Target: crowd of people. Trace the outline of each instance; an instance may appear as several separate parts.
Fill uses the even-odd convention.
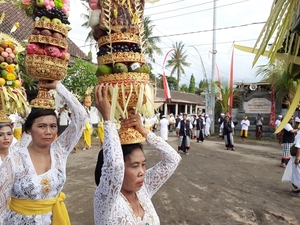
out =
[[[210,136],[211,120],[207,114],[190,115],[181,112],[178,116],[157,114],[152,118],[144,118],[133,111],[129,112],[128,118],[117,121],[110,121],[110,104],[107,98],[108,86],[98,85],[95,90],[95,104],[102,116],[102,120],[98,122],[97,131],[101,148],[95,168],[95,181],[97,186],[94,197],[94,219],[96,225],[113,224],[158,224],[159,220],[151,199],[156,192],[174,172],[181,160],[180,151],[189,156],[191,143],[194,138],[196,143],[200,143]],[[62,108],[56,111],[48,109],[32,108],[25,121],[17,115],[9,116],[0,111],[0,171],[1,175],[0,184],[0,225],[13,224],[41,224],[66,225],[70,224],[67,210],[63,202],[66,197],[62,191],[66,178],[66,162],[69,154],[73,151],[83,134],[84,150],[91,148],[91,122],[90,109],[81,103],[57,80],[52,83],[41,84],[42,88],[55,89],[66,103]],[[283,146],[281,166],[286,168],[283,179],[292,183],[295,189],[293,193],[299,196],[300,190],[300,170],[297,166],[300,162],[300,151],[294,156],[290,156],[290,149],[293,144],[300,149],[300,133],[299,129],[300,119],[292,117],[277,136],[280,144]],[[146,170],[146,161],[142,143],[121,144],[118,134],[120,126],[135,128],[146,139],[146,143],[158,152],[161,158],[157,164]],[[227,114],[221,113],[218,120],[219,128],[219,138],[224,140],[226,149],[234,151],[234,134],[235,126],[231,117]],[[248,136],[250,122],[246,114],[241,121],[240,138],[244,141]],[[259,113],[255,119],[256,137],[259,141],[262,134],[263,117]],[[178,147],[176,151],[168,143],[168,135],[175,132],[178,139]],[[19,128],[18,123],[23,124],[23,132],[20,138],[14,130]],[[283,119],[280,114],[276,123],[277,128]],[[154,131],[160,127],[160,135],[156,136]]]
[[[0,225],[12,224],[17,225],[29,224],[36,225],[69,225],[70,221],[64,202],[66,196],[62,191],[66,178],[66,163],[68,156],[74,149],[83,132],[87,127],[89,120],[88,110],[57,80],[52,83],[40,84],[40,88],[55,89],[68,106],[57,113],[53,109],[32,108],[23,126],[24,132],[20,140],[13,144],[13,121],[4,113],[0,111],[0,170]],[[180,155],[165,140],[146,129],[140,115],[132,111],[127,119],[120,120],[121,126],[134,128],[143,136],[151,147],[158,152],[161,158],[157,164],[146,170],[146,160],[141,143],[128,144],[122,145],[117,131],[118,127],[116,121],[109,120],[110,112],[110,104],[107,97],[108,86],[98,85],[95,91],[95,104],[103,117],[103,121],[98,128],[101,149],[95,169],[95,179],[97,186],[94,197],[94,219],[96,225],[115,224],[159,224],[159,219],[151,200],[152,197],[157,191],[175,171],[181,159]],[[68,107],[72,113],[68,115],[69,119],[62,132],[58,135],[60,119],[64,111]]]

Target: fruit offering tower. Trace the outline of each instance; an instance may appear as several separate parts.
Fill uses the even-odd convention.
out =
[[[70,29],[68,18],[70,8],[69,4],[69,0],[24,0],[22,6],[26,13],[33,18],[33,30],[28,39],[29,43],[26,48],[26,54],[25,65],[27,74],[33,78],[37,79],[41,82],[47,82],[50,80],[61,80],[66,74],[70,56],[67,51],[68,45],[66,38]],[[55,109],[55,104],[53,98],[47,90],[39,88],[38,97],[30,102],[31,106],[35,108],[44,108]]]
[[[22,80],[19,73],[18,58],[18,53],[25,50],[24,49],[21,44],[10,35],[4,33],[0,33],[0,109],[4,111],[5,113],[10,114],[17,112],[22,115],[29,111],[29,105],[27,101],[25,90],[22,86]],[[3,12],[2,16],[4,19],[5,15]],[[18,28],[16,27],[11,30],[16,29]],[[18,23],[15,24],[18,26]]]
[[[90,0],[89,5],[93,11],[91,15],[90,22],[94,38],[98,43],[99,51],[97,52],[98,68],[96,74],[99,83],[105,83],[110,85],[109,94],[112,106],[111,119],[118,119],[128,117],[128,110],[133,109],[137,112],[147,117],[151,116],[154,112],[153,106],[154,98],[154,92],[149,77],[150,69],[145,60],[144,53],[144,22],[143,17],[144,5],[144,1],[138,0]],[[132,128],[126,129],[121,127],[119,131],[120,140],[122,144],[128,144],[141,142],[145,140],[137,131]]]

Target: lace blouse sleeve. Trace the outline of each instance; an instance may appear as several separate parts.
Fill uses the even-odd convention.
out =
[[[0,170],[1,177],[0,182],[0,225],[4,224],[3,223],[5,213],[7,209],[7,205],[10,197],[11,195],[11,191],[14,181],[14,166],[13,168],[14,163],[11,157],[9,157],[13,154],[11,154],[7,156],[2,164],[1,163]]]
[[[151,168],[147,170],[145,179],[145,183],[149,196],[152,197],[156,192],[166,181],[173,173],[179,164],[181,158],[179,154],[166,142],[160,137],[156,136],[154,133],[150,132],[147,135],[147,143],[152,147],[154,147],[154,149],[158,150],[159,156],[160,154],[161,161]]]
[[[103,153],[104,162],[102,168],[102,174],[100,178],[100,182],[95,192],[94,199],[94,214],[95,224],[106,224],[105,215],[110,213],[112,207],[116,201],[122,186],[124,174],[124,164],[123,155],[120,142],[115,123],[111,121],[105,121],[104,126],[104,134],[105,138],[104,142]]]
[[[59,84],[57,84],[56,90],[58,94],[70,108],[72,112],[72,118],[71,122],[64,132],[60,135],[56,141],[56,144],[59,144],[61,149],[64,153],[69,154],[77,143],[81,136],[85,125],[85,122],[88,116],[84,108],[80,102],[75,98],[73,94],[66,89],[60,82]]]
[[[30,143],[32,139],[31,135],[30,135],[25,132],[24,132],[20,140],[13,145],[10,146],[10,152],[13,152],[22,148],[27,147],[28,147],[28,146]]]

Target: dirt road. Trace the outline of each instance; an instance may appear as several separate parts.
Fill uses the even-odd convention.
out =
[[[235,151],[225,150],[224,143],[216,138],[212,137],[202,143],[191,142],[190,156],[182,155],[182,161],[175,173],[153,198],[154,203],[162,225],[245,225],[271,225],[300,224],[300,198],[290,196],[292,185],[288,183],[282,183],[281,179],[284,169],[278,166],[281,158],[281,146],[274,142],[250,141],[243,142],[236,140]],[[98,139],[94,138],[93,142],[94,146],[88,151],[79,150],[77,154],[71,154],[68,161],[67,171],[67,180],[64,190],[67,196],[66,202],[70,216],[72,225],[93,225],[93,196],[95,188],[94,177],[94,170],[97,154],[100,148],[96,147]],[[144,145],[148,168],[159,160],[156,152]],[[171,136],[168,142],[177,150],[177,137]]]

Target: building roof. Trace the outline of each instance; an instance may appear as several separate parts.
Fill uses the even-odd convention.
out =
[[[205,106],[205,98],[196,94],[182,92],[176,91],[170,91],[172,103],[185,103],[203,106]],[[164,91],[163,89],[157,89],[156,91],[155,102],[159,103],[160,102],[165,102]]]
[[[19,22],[20,26],[16,31],[11,34],[11,36],[21,43],[25,40],[27,40],[31,33],[33,28],[32,26],[33,20],[30,18],[26,16],[25,12],[18,8],[19,7],[10,3],[2,3],[4,4],[0,4],[0,17],[4,11],[5,15],[5,18],[0,26],[0,32],[10,34],[11,28],[13,27],[14,23]],[[79,58],[90,61],[88,57],[75,43],[70,40],[72,39],[67,38],[68,46],[68,51],[72,58],[73,57]]]

